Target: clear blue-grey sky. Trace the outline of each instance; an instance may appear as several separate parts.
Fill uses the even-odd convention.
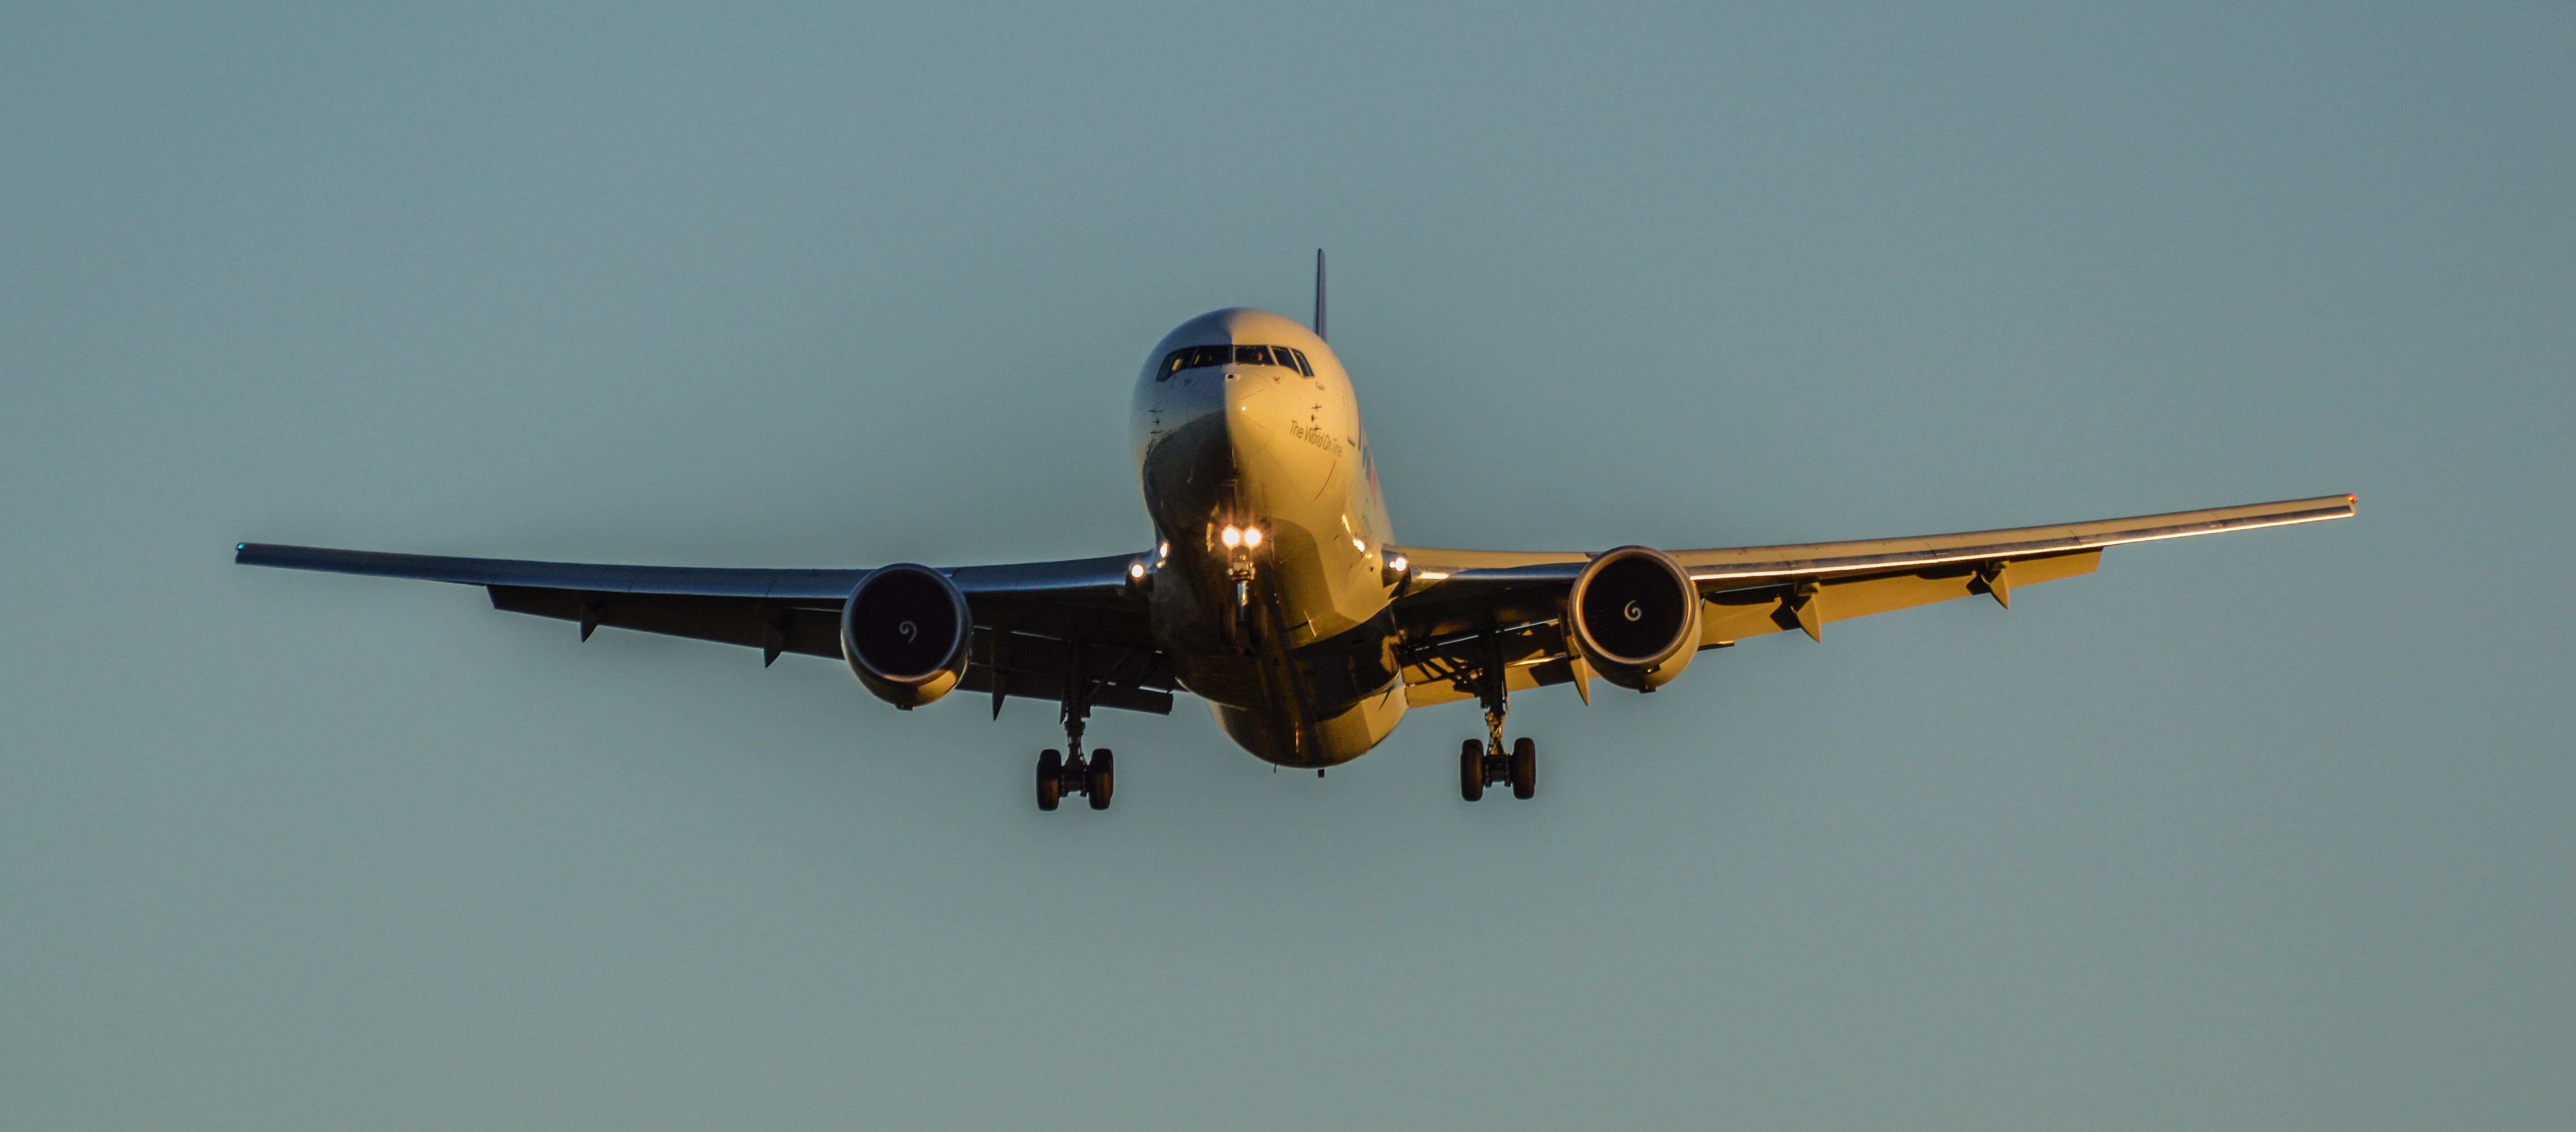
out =
[[[2576,551],[2576,19],[2565,4],[1890,7],[1122,6],[166,6],[18,3],[0,22],[0,1125],[16,1128],[2543,1128],[2576,1111],[2576,604],[2565,577]],[[1018,560],[1130,551],[1146,536],[1122,415],[1143,352],[1174,323],[1227,304],[1305,313],[1315,247],[1334,253],[1334,344],[1353,369],[1402,539],[1463,546],[1715,545],[1955,530],[2358,491],[2357,521],[2118,550],[2092,578],[1837,626],[1708,655],[1663,695],[1526,694],[1513,719],[1548,751],[1542,799],[1461,804],[1452,760],[1473,708],[1421,711],[1379,751],[1327,779],[1275,773],[1226,744],[1199,708],[1096,723],[1123,763],[1116,809],[1038,814],[1027,784],[1049,709],[886,709],[833,664],[510,617],[472,589],[234,568],[236,539],[466,554],[755,566]]]

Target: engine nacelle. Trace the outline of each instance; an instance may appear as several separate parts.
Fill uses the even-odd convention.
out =
[[[957,686],[967,667],[972,625],[968,606],[961,592],[946,576],[924,566],[900,563],[875,570],[861,579],[844,605],[840,633],[844,656],[860,682],[875,696],[906,710],[939,699]]]
[[[1613,684],[1646,693],[1677,677],[1696,655],[1700,631],[1700,597],[1686,570],[1671,556],[1645,546],[1622,546],[1599,555],[1578,575],[1568,595],[1567,620],[1572,646],[1598,675]]]

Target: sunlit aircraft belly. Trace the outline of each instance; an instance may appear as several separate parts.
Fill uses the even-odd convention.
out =
[[[1378,558],[1388,536],[1349,382],[1322,343],[1297,324],[1261,311],[1220,311],[1183,325],[1156,352],[1213,341],[1296,345],[1314,359],[1314,375],[1278,365],[1225,365],[1160,374],[1150,367],[1137,386],[1135,430],[1147,507],[1170,551],[1157,568],[1151,592],[1155,635],[1173,658],[1183,686],[1209,701],[1228,736],[1259,757],[1289,767],[1323,767],[1357,758],[1391,731],[1405,710],[1387,589]],[[1226,545],[1223,530],[1260,531],[1259,545]]]

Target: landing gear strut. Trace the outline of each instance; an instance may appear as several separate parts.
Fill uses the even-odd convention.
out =
[[[1089,708],[1090,684],[1081,669],[1084,642],[1070,641],[1061,715],[1067,734],[1066,752],[1048,749],[1041,752],[1036,772],[1037,804],[1042,811],[1054,811],[1065,794],[1086,795],[1092,810],[1108,809],[1114,790],[1114,755],[1107,749],[1096,750],[1086,757],[1081,745]]]
[[[1508,783],[1516,799],[1528,800],[1534,797],[1536,772],[1536,744],[1526,736],[1513,741],[1506,755],[1504,737],[1508,695],[1504,668],[1497,649],[1491,661],[1479,667],[1476,678],[1477,695],[1483,706],[1489,733],[1488,741],[1465,740],[1460,755],[1460,785],[1462,798],[1469,802],[1480,801],[1487,785]]]

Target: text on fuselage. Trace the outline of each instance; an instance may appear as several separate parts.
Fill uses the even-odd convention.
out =
[[[1343,441],[1322,429],[1291,421],[1289,428],[1291,434],[1330,453],[1338,455],[1343,447]]]

